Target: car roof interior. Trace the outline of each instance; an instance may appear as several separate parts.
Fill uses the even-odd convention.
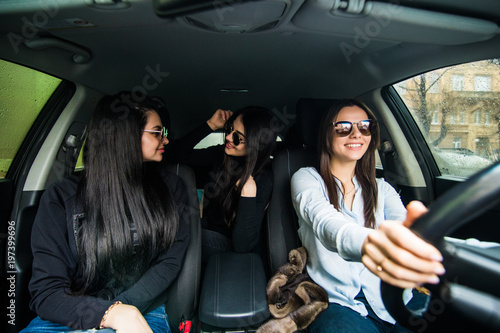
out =
[[[499,56],[500,37],[497,25],[500,21],[500,1],[406,0],[396,1],[276,0],[223,2],[210,5],[207,11],[180,13],[164,10],[170,1],[132,0],[128,1],[64,0],[41,2],[37,0],[10,0],[0,3],[0,29],[8,34],[0,42],[3,58],[28,66],[107,94],[139,87],[154,87],[153,94],[165,100],[173,121],[186,131],[220,107],[232,109],[251,104],[259,104],[272,108],[287,108],[293,112],[299,97],[328,98],[355,97],[404,78],[441,66]],[[157,82],[144,80],[150,74]],[[475,55],[479,43],[483,52]]]

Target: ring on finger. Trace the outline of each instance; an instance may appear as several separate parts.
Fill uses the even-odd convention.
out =
[[[383,265],[382,267],[383,262],[388,258],[384,258],[384,260],[383,258],[381,262],[380,260],[380,262],[376,267],[376,268],[378,272],[382,272],[383,270]]]

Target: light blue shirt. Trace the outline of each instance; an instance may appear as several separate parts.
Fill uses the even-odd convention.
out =
[[[361,192],[361,188],[355,176],[353,180],[356,190],[351,212],[345,203],[339,190],[340,212],[330,202],[326,186],[321,176],[315,168],[302,168],[293,175],[291,182],[291,189],[293,204],[299,220],[299,236],[303,245],[308,250],[308,262],[307,269],[310,277],[327,291],[330,303],[336,303],[350,308],[364,316],[368,314],[364,303],[354,300],[361,288],[368,302],[378,317],[390,323],[396,323],[384,307],[380,291],[380,279],[366,268],[361,261],[361,247],[365,239],[373,230],[364,226],[363,202]],[[378,201],[375,213],[376,228],[382,220],[406,220],[406,210],[399,196],[392,186],[382,179],[377,179],[378,193]],[[406,290],[404,294],[404,299],[407,303],[411,298],[411,290]]]

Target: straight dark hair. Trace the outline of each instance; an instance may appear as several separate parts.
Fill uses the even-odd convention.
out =
[[[362,102],[354,99],[342,99],[333,104],[323,118],[320,129],[318,146],[319,148],[319,154],[320,174],[325,182],[327,188],[330,201],[338,211],[339,205],[338,186],[331,171],[331,158],[333,154],[332,144],[334,139],[334,129],[331,125],[337,118],[340,111],[345,107],[357,106],[364,110],[367,114],[369,119],[376,119],[372,111]],[[367,150],[360,160],[357,161],[355,169],[355,176],[362,189],[362,195],[364,206],[364,211],[365,227],[371,228],[375,228],[375,212],[377,205],[378,191],[376,182],[375,153],[379,146],[380,136],[378,126],[375,126],[371,134],[371,140]]]
[[[85,147],[83,174],[77,191],[77,201],[85,215],[76,232],[79,261],[78,273],[71,287],[73,294],[97,295],[111,299],[138,280],[151,265],[154,260],[172,245],[178,226],[178,213],[172,195],[156,171],[152,163],[143,163],[141,138],[150,113],[155,112],[155,105],[147,96],[137,102],[130,93],[123,92],[116,95],[104,97],[98,104],[91,121]],[[134,243],[132,230],[135,229],[137,237]]]
[[[216,207],[222,211],[224,220],[228,227],[232,227],[236,217],[238,202],[243,186],[251,176],[256,177],[265,170],[270,167],[271,157],[274,151],[277,137],[277,133],[271,112],[266,108],[255,106],[249,106],[235,112],[227,121],[225,130],[232,125],[235,119],[241,115],[241,119],[245,130],[245,149],[246,153],[244,157],[235,157],[225,154],[222,166],[217,173],[217,178],[214,191],[214,200]]]

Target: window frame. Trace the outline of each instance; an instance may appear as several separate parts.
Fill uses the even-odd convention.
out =
[[[487,92],[491,91],[491,75],[483,75],[479,74],[474,76],[474,91],[479,92]],[[486,88],[487,85],[487,89],[482,89],[483,83]]]
[[[482,114],[481,110],[477,110],[473,112],[474,120],[473,124],[476,125],[481,125],[482,123]]]
[[[452,88],[451,86],[451,91],[464,91],[465,87],[465,78],[464,74],[452,74],[451,78],[451,82]],[[457,88],[459,89],[454,89]]]
[[[435,178],[441,176],[440,170],[421,131],[407,106],[392,85],[388,85],[381,89],[381,96],[391,111],[399,125],[401,130],[404,134],[406,139],[414,154],[419,154],[416,159],[425,182],[425,194],[420,200],[425,202],[435,197]]]

